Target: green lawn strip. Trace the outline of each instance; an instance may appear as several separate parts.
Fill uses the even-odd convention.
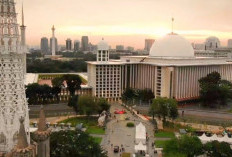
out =
[[[130,153],[124,153],[123,152],[122,157],[130,157],[131,156]]]
[[[154,136],[160,138],[174,138],[175,136],[176,135],[172,132],[163,131],[159,131],[157,134],[156,132]]]
[[[83,125],[87,127],[90,126],[97,126],[97,118],[93,117],[73,117],[75,118],[71,118],[58,122],[61,123],[72,123],[70,124],[74,127],[78,124],[83,123]]]
[[[167,141],[165,140],[155,140],[155,147],[158,148],[163,148],[168,140]]]
[[[93,138],[96,143],[101,144],[102,138],[100,137],[93,137]]]
[[[105,134],[105,130],[103,128],[96,126],[89,126],[86,131],[87,133],[92,134],[97,134],[101,135]]]

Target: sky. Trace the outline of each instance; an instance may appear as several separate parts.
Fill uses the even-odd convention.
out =
[[[139,49],[144,49],[144,40],[147,38],[152,38],[157,39],[171,32],[172,26],[171,18],[174,17],[174,32],[183,36],[191,42],[198,43],[204,42],[207,37],[212,36],[216,36],[221,40],[222,45],[226,45],[228,39],[232,38],[232,0],[16,0],[17,4],[16,4],[18,15],[18,22],[21,23],[21,14],[22,2],[24,6],[25,25],[27,26],[27,41],[28,45],[39,45],[41,37],[51,37],[51,31],[52,25],[55,25],[56,31],[56,36],[58,39],[59,44],[65,44],[65,39],[70,38],[73,40],[81,40],[81,36],[85,35],[89,36],[90,43],[97,44],[103,37],[114,49],[115,45],[121,44],[127,46],[132,46]]]

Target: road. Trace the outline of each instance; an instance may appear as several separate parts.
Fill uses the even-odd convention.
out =
[[[137,125],[141,122],[145,125],[147,133],[148,133],[149,139],[147,146],[148,150],[148,154],[150,154],[150,157],[155,157],[153,151],[154,153],[154,150],[151,146],[152,142],[154,142],[154,138],[153,127],[148,121],[145,121],[137,117],[135,117],[129,112],[126,113],[128,114],[122,114],[116,115],[116,119],[113,118],[110,122],[107,123],[106,135],[101,144],[104,149],[108,151],[108,156],[111,157],[116,157],[120,156],[120,153],[114,153],[113,150],[113,146],[120,146],[120,148],[122,144],[126,152],[133,154],[134,153],[135,137],[135,127],[131,128],[126,127],[127,122],[132,122],[136,125]],[[112,113],[116,110],[114,109],[118,109],[120,110],[125,108],[116,103],[114,103],[111,107],[111,112],[113,116],[114,114]],[[126,116],[130,118],[130,120],[124,120]]]

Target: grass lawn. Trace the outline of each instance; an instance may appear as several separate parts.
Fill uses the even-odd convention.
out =
[[[73,117],[75,118],[71,118],[58,122],[61,123],[72,123],[70,124],[74,127],[78,124],[83,123],[84,126],[97,126],[97,118],[95,117]]]
[[[105,134],[105,130],[103,128],[96,126],[90,126],[88,127],[86,132],[90,134]]]
[[[156,132],[154,136],[160,138],[174,138],[175,136],[174,132],[160,131],[157,133]]]
[[[168,141],[162,140],[156,140],[155,143],[155,147],[158,148],[163,148],[164,146],[167,142]]]
[[[75,118],[70,118],[63,121],[58,122],[61,123],[72,123],[70,124],[74,127],[78,124],[83,123],[84,127],[88,128],[87,129],[87,131],[85,132],[92,134],[105,134],[105,130],[103,128],[96,126],[98,125],[97,118],[98,117],[73,117]]]
[[[96,143],[101,144],[102,138],[100,137],[93,137],[93,138]]]
[[[122,157],[130,157],[130,153],[124,153],[123,152]]]

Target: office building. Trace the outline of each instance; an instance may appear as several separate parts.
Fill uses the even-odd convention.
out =
[[[76,52],[80,50],[80,41],[79,40],[75,40],[74,43],[74,51]]]
[[[148,52],[150,51],[150,49],[155,41],[154,39],[145,39],[145,46],[144,50]]]
[[[66,49],[67,51],[71,51],[72,49],[72,41],[69,37],[66,41]]]
[[[123,51],[124,50],[124,46],[122,45],[116,45],[116,51]]]
[[[227,46],[228,48],[232,48],[232,39],[229,39],[228,42]]]
[[[82,36],[81,43],[82,52],[83,51],[88,51],[89,41],[88,36]]]
[[[41,45],[40,43],[41,53],[42,53],[46,55],[50,54],[49,53],[48,40],[48,38],[44,37],[42,38],[41,39]]]

